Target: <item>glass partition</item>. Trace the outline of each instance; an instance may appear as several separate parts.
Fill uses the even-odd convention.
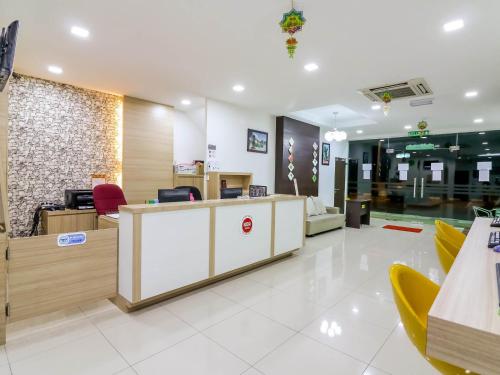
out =
[[[371,198],[373,210],[382,212],[470,220],[474,218],[473,206],[489,209],[500,207],[500,131],[432,135],[422,138],[409,137],[379,140],[350,141],[349,146],[349,169],[348,194],[350,198]],[[491,162],[491,169],[487,173],[478,171],[478,162]]]

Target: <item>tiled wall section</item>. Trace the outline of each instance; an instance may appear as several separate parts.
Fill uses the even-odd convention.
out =
[[[35,207],[42,202],[54,202],[63,203],[64,189],[82,189],[91,187],[91,175],[95,173],[105,173],[109,182],[115,182],[122,166],[117,155],[119,123],[121,118],[122,98],[117,96],[21,75],[14,75],[10,82],[9,105],[8,166],[8,195],[10,220],[13,236],[26,235],[30,228]]]

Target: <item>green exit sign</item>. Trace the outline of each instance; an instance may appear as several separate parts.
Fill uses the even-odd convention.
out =
[[[406,146],[406,150],[409,151],[429,150],[434,150],[435,146],[434,144],[428,143],[425,143],[421,144],[411,144]]]
[[[415,130],[417,131],[409,131],[408,134],[409,137],[419,137],[426,136],[430,134],[429,130],[425,130],[421,131],[419,130]]]

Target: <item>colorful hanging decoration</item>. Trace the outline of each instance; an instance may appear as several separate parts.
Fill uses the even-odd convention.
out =
[[[280,23],[281,28],[283,33],[289,34],[289,37],[286,42],[286,46],[290,58],[293,58],[297,47],[298,42],[294,36],[295,33],[302,30],[303,25],[305,24],[306,20],[303,16],[303,12],[295,10],[292,2],[292,9],[288,12],[283,14],[283,17]]]
[[[429,131],[427,130],[428,124],[424,119],[417,124],[418,130],[419,128],[420,137],[421,137],[425,136],[429,134]]]
[[[382,96],[382,98],[381,98],[384,103],[383,111],[385,116],[388,116],[390,109],[390,104],[392,100],[392,97],[390,93],[389,92],[385,92]]]

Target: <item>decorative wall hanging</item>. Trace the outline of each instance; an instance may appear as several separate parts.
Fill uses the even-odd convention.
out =
[[[289,144],[288,152],[289,152],[288,160],[289,160],[288,168],[290,172],[289,171],[288,177],[291,182],[294,178],[294,174],[292,173],[294,169],[293,160],[294,160],[293,153],[293,146],[295,142],[293,139],[294,138],[290,138],[288,142]]]
[[[247,151],[250,152],[262,153],[267,154],[268,150],[268,134],[269,133],[251,129],[248,129],[247,136]]]
[[[322,165],[327,165],[327,167],[330,163],[330,144],[328,143],[322,143]]]
[[[288,12],[283,14],[283,17],[280,23],[281,28],[283,33],[289,34],[289,37],[286,42],[286,46],[290,58],[293,58],[297,47],[298,42],[294,36],[295,33],[302,30],[303,25],[305,24],[306,20],[303,16],[303,11],[298,11],[294,8],[294,4],[293,0],[292,1],[292,9]]]
[[[390,109],[390,104],[392,100],[392,97],[390,93],[389,92],[385,92],[382,96],[382,98],[381,98],[384,103],[383,111],[385,116],[388,116]]]
[[[318,163],[317,159],[318,155],[317,151],[318,149],[318,145],[315,141],[313,144],[313,158],[312,162],[313,164],[312,173],[313,171],[312,180],[315,184],[317,180],[317,173],[318,171],[316,166]]]

